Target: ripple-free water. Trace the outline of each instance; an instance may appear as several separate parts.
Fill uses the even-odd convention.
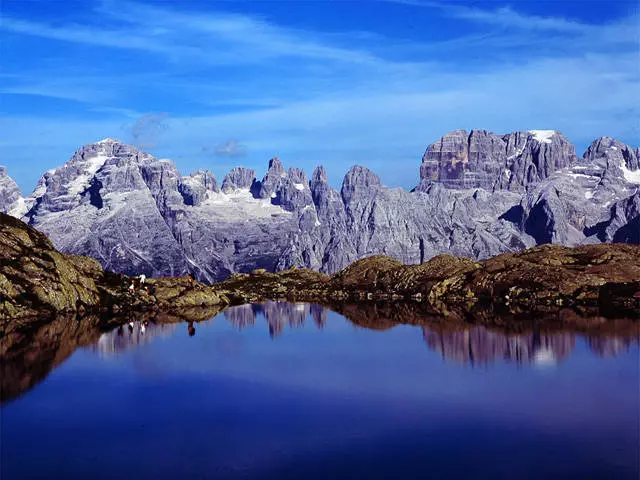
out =
[[[365,479],[446,478],[639,478],[639,354],[637,338],[587,337],[569,332],[508,335],[476,326],[457,331],[401,325],[385,330],[371,330],[357,326],[340,315],[315,305],[271,303],[231,308],[210,321],[193,324],[148,325],[143,332],[139,323],[103,334],[94,345],[78,349],[32,389],[2,406],[1,412],[1,476],[2,480],[36,478],[259,478],[290,479],[361,478]]]

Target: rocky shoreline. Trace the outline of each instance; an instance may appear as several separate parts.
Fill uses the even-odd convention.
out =
[[[515,253],[502,254],[483,262],[443,254],[419,265],[405,265],[389,257],[375,256],[360,260],[332,276],[305,269],[294,268],[275,273],[259,270],[246,274],[234,274],[223,282],[207,285],[182,277],[148,279],[144,288],[129,289],[133,278],[103,270],[96,260],[57,252],[44,235],[12,217],[0,213],[0,324],[3,334],[32,322],[41,322],[55,315],[74,313],[81,315],[90,313],[110,318],[123,317],[128,313],[157,315],[162,314],[184,319],[206,317],[213,310],[220,311],[227,306],[272,300],[318,303],[336,309],[349,303],[390,304],[411,304],[411,309],[426,315],[477,322],[482,318],[527,316],[534,311],[543,319],[566,308],[587,316],[640,318],[640,246],[623,244],[598,244],[572,248],[546,245]]]

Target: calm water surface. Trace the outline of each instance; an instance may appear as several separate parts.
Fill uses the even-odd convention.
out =
[[[273,304],[235,307],[209,321],[193,324],[148,325],[143,333],[139,324],[100,335],[95,344],[77,350],[33,388],[1,408],[1,480],[39,478],[303,478],[308,479],[341,478],[628,478],[639,478],[639,354],[637,337],[586,337],[568,332],[549,334],[537,332],[513,336],[477,327],[456,331],[400,325],[384,331],[358,327],[338,314],[313,305]]]

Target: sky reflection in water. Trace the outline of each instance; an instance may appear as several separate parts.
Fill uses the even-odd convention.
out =
[[[544,477],[637,478],[639,437],[639,355],[637,338],[587,337],[571,333],[509,335],[475,326],[464,331],[445,331],[402,325],[379,331],[358,327],[337,314],[317,306],[269,303],[263,306],[236,306],[208,322],[194,324],[195,334],[190,337],[187,324],[149,325],[142,334],[139,323],[102,335],[96,345],[78,350],[34,389],[2,407],[2,478],[42,478],[54,474],[61,478],[301,478],[444,478],[537,478]]]

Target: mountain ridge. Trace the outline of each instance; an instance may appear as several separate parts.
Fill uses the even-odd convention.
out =
[[[558,131],[538,130],[500,135],[482,130],[457,131],[447,134],[426,149],[420,169],[420,182],[412,191],[384,186],[377,175],[365,167],[355,165],[346,173],[340,192],[328,185],[325,168],[318,165],[309,180],[303,170],[285,167],[275,156],[261,181],[250,168],[234,167],[219,185],[212,173],[201,169],[184,177],[170,160],[158,158],[111,138],[81,147],[65,165],[44,173],[32,195],[23,199],[4,169],[0,170],[0,211],[8,212],[47,234],[59,251],[95,257],[104,268],[132,274],[163,275],[189,274],[210,283],[227,278],[231,273],[263,268],[273,271],[299,266],[332,273],[365,256],[387,254],[405,263],[421,263],[438,254],[447,253],[480,259],[545,243],[568,245],[606,241],[637,242],[640,171],[639,151],[606,136],[595,139],[582,158],[576,156],[574,147]]]

